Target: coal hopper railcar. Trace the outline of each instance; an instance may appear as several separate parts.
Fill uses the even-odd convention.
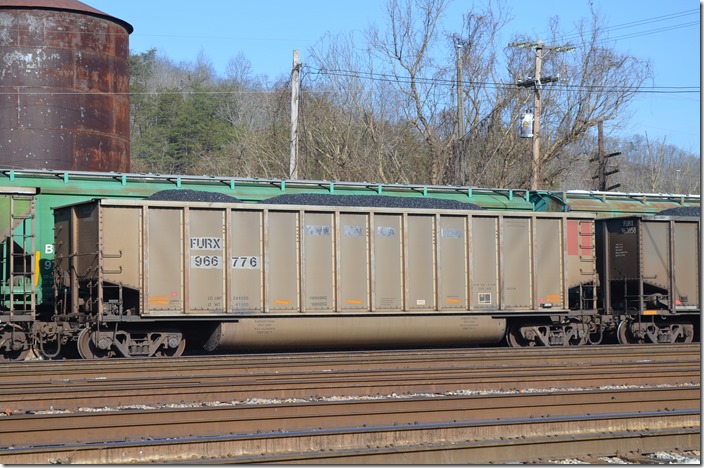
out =
[[[624,344],[637,343],[666,343],[689,342],[699,339],[701,297],[700,284],[701,276],[700,217],[686,216],[642,215],[598,220],[596,226],[598,255],[597,266],[601,282],[600,295],[604,315],[610,317],[616,325],[619,342]]]
[[[597,272],[594,245],[594,216],[586,214],[281,205],[101,199],[55,209],[56,312],[49,333],[38,337],[44,348],[68,354],[73,346],[82,357],[180,355],[187,345],[211,351],[255,349],[356,348],[432,345],[478,345],[498,343],[508,335],[511,345],[575,345],[587,343],[599,329],[596,305]]]

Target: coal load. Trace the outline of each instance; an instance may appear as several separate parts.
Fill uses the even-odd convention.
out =
[[[286,194],[260,201],[259,203],[270,204],[299,205],[336,206],[386,208],[410,208],[430,210],[479,210],[484,209],[477,205],[453,200],[419,197],[406,197],[375,195],[342,195],[320,194]]]
[[[205,202],[218,203],[237,203],[241,201],[238,198],[216,192],[201,191],[186,189],[174,189],[170,190],[165,190],[157,192],[147,197],[146,200],[165,201]]]
[[[657,213],[658,215],[669,216],[681,216],[700,217],[700,207],[674,207],[676,208],[671,208],[663,210]]]

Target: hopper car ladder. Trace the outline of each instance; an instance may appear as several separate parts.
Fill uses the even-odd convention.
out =
[[[6,197],[3,215],[5,219],[0,220],[0,225],[4,232],[1,242],[2,256],[0,267],[0,278],[2,286],[0,290],[0,321],[25,321],[33,319],[36,307],[36,298],[35,277],[36,273],[35,256],[35,226],[34,203],[33,197],[12,194]]]

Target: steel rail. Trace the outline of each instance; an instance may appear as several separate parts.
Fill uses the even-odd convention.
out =
[[[483,391],[518,391],[532,389],[590,387],[601,387],[611,385],[698,385],[701,379],[699,363],[640,363],[635,369],[631,364],[600,366],[594,368],[566,366],[546,368],[530,367],[491,369],[460,368],[426,369],[407,369],[355,372],[319,372],[294,374],[240,375],[224,373],[220,375],[166,376],[149,379],[113,379],[97,375],[92,379],[88,379],[7,384],[0,384],[0,409],[10,414],[50,410],[76,410],[82,407],[119,407],[141,405],[193,404],[197,403],[243,401],[255,395],[259,398],[302,398],[307,399],[354,395],[365,396],[396,393],[400,394]]]
[[[625,362],[680,362],[684,360],[699,361],[701,354],[700,343],[683,345],[600,346],[590,347],[523,349],[495,348],[439,350],[435,349],[391,351],[318,353],[288,353],[244,355],[224,355],[175,358],[129,359],[6,362],[0,369],[0,384],[9,381],[45,379],[48,374],[60,380],[94,376],[97,369],[106,376],[135,378],[140,375],[153,378],[161,373],[170,375],[174,369],[183,374],[195,371],[200,375],[220,372],[225,364],[234,372],[289,372],[334,369],[338,371],[346,369],[354,370],[410,367],[422,365],[427,368],[430,361],[437,367],[449,367],[454,365],[490,368],[500,368],[504,366],[515,366],[517,362],[551,365],[567,364],[576,365],[587,364],[592,365]]]
[[[204,463],[298,463],[317,464],[400,463],[409,464],[424,463],[443,464],[531,462],[587,454],[591,456],[601,456],[632,452],[648,453],[678,447],[682,450],[700,450],[700,411],[672,411],[668,412],[645,412],[567,417],[517,418],[509,420],[481,420],[434,424],[416,424],[402,427],[394,426],[360,427],[336,429],[317,429],[265,434],[226,434],[165,439],[155,438],[135,442],[89,443],[83,442],[61,446],[48,446],[26,449],[0,450],[0,463],[14,464],[81,463],[101,464],[167,462]]]
[[[619,390],[570,391],[431,398],[410,398],[329,402],[256,405],[239,405],[224,407],[162,409],[142,411],[135,410],[41,415],[16,415],[0,419],[0,446],[11,450],[21,447],[34,447],[75,443],[101,443],[155,438],[276,432],[289,432],[302,430],[389,425],[439,424],[448,421],[506,420],[517,418],[541,418],[563,416],[649,412],[700,411],[700,388],[682,388],[658,388]]]

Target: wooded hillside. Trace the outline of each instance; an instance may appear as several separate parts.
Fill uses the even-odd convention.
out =
[[[467,10],[462,31],[439,31],[438,22],[447,0],[390,0],[387,4],[387,24],[366,30],[363,48],[348,35],[322,37],[315,49],[302,52],[298,178],[392,183],[459,184],[483,187],[530,188],[532,139],[519,137],[518,128],[523,113],[533,107],[534,89],[515,85],[518,81],[535,75],[535,48],[498,43],[497,34],[509,19],[501,4],[494,2]],[[155,50],[131,56],[131,103],[132,171],[227,176],[289,178],[291,81],[289,76],[273,82],[252,70],[246,56],[234,56],[224,77],[216,74],[205,52],[192,63],[177,64]],[[605,153],[622,152],[620,156],[609,158],[607,170],[620,169],[608,177],[608,186],[619,184],[618,191],[681,193],[700,193],[700,156],[642,134],[611,138],[630,117],[629,105],[652,75],[650,63],[610,48],[603,39],[603,21],[596,12],[582,21],[570,52],[542,51],[542,77],[561,77],[554,82],[541,83],[540,189],[598,189],[598,163],[592,160],[598,156],[597,127],[601,120],[605,129]],[[562,26],[555,18],[544,44],[563,44]],[[458,125],[458,86],[463,109],[463,125]],[[515,36],[513,44],[531,44],[534,38]]]

